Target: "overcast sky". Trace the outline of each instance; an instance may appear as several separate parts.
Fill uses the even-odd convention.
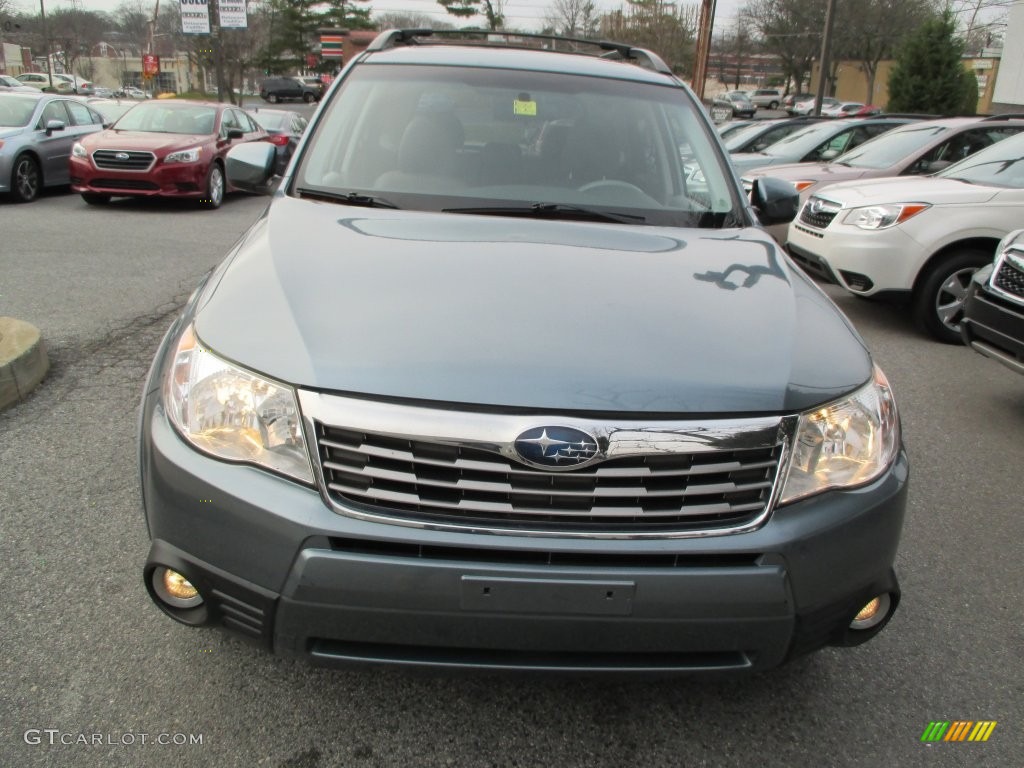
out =
[[[538,29],[553,0],[506,0],[505,15],[510,25],[525,29]],[[375,13],[390,11],[413,12],[425,14],[438,19],[453,18],[434,0],[369,0],[368,4]],[[82,10],[113,11],[123,0],[44,0],[46,8],[69,8],[75,1]],[[745,0],[717,0],[716,30],[732,25],[738,9]],[[26,12],[38,11],[38,0],[15,0],[15,5]],[[605,11],[613,10],[626,4],[617,0],[596,0],[598,7]],[[159,0],[163,3],[172,2],[177,0]],[[143,0],[151,5],[154,0]],[[693,4],[700,5],[694,0]]]

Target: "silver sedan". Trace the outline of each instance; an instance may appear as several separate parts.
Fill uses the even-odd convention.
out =
[[[69,161],[72,145],[84,135],[102,130],[104,119],[98,112],[79,100],[48,93],[0,93],[0,194],[7,193],[17,202],[32,202],[44,187],[69,184]]]

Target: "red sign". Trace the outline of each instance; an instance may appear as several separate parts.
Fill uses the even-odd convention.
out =
[[[155,77],[160,71],[160,64],[158,56],[151,54],[147,54],[142,57],[142,62],[143,76],[147,78]]]
[[[314,67],[318,64],[317,58],[315,54],[307,54],[306,59],[306,63],[307,67]]]

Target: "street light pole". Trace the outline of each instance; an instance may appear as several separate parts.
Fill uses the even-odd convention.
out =
[[[830,65],[831,41],[833,33],[835,12],[835,0],[828,0],[826,11],[824,32],[820,57],[819,76],[813,113],[814,116],[820,116],[827,74]]]
[[[53,85],[50,56],[50,42],[47,27],[44,5],[44,0],[40,0],[41,23],[44,40],[44,51],[46,59],[46,68],[50,89]]]

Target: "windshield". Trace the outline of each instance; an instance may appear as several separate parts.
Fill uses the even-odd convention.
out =
[[[748,125],[743,126],[723,136],[724,145],[729,152],[737,151],[751,139],[764,132],[774,129],[776,126],[762,122],[755,122]]]
[[[260,126],[269,131],[283,130],[289,126],[291,119],[291,113],[281,112],[272,112],[258,111],[253,115]]]
[[[861,145],[837,158],[834,162],[858,168],[877,169],[888,168],[909,157],[941,135],[949,132],[949,128],[945,126],[915,124],[897,128]]]
[[[105,122],[111,122],[115,121],[136,105],[129,103],[93,101],[88,104],[101,114]]]
[[[351,195],[379,197],[402,209],[440,210],[493,208],[551,212],[551,205],[613,213],[630,221],[679,226],[736,226],[738,197],[721,152],[711,142],[707,124],[681,89],[612,79],[516,70],[383,64],[361,66],[349,75],[327,109],[297,169],[293,191],[320,192],[336,198]]]
[[[848,121],[833,121],[812,124],[795,132],[764,149],[762,153],[774,156],[802,156],[830,137],[838,133],[848,125]]]
[[[1019,189],[1024,188],[1024,132],[1003,140],[994,145],[982,150],[936,174],[937,177],[954,179],[974,184],[1014,188]]]
[[[11,94],[0,97],[0,127],[23,127],[28,125],[31,119],[39,100],[32,96],[19,96]]]
[[[216,121],[216,108],[198,105],[171,104],[170,103],[140,104],[126,112],[113,127],[118,130],[183,134],[213,134]]]

